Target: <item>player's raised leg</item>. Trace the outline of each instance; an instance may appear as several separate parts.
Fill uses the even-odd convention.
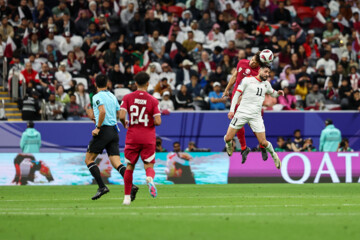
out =
[[[86,155],[85,162],[90,172],[96,181],[99,187],[96,194],[92,197],[92,200],[94,200],[98,199],[103,195],[109,192],[109,190],[105,185],[101,177],[99,168],[98,167],[95,162],[94,162],[98,154],[96,153],[87,152]]]
[[[257,132],[255,134],[259,142],[259,144],[263,145],[268,152],[269,152],[273,159],[276,167],[279,169],[281,168],[281,162],[271,143],[266,140],[265,132]]]
[[[155,174],[154,167],[154,163],[148,163],[144,162],[144,166],[146,173],[146,181],[149,188],[149,192],[152,197],[155,198],[157,195],[157,190],[154,181]]]
[[[226,135],[224,136],[224,140],[226,145],[226,149],[228,156],[232,156],[233,153],[232,140],[235,136],[238,130],[238,129],[233,128],[230,123]]]

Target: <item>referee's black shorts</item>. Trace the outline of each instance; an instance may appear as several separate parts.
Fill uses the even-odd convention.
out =
[[[100,130],[98,135],[93,137],[88,146],[87,152],[93,153],[100,154],[102,153],[105,148],[109,156],[120,155],[119,148],[119,137],[117,129],[116,130],[117,126],[101,126]]]

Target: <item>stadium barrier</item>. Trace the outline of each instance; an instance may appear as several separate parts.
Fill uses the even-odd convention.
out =
[[[246,164],[241,164],[241,153],[236,153],[230,158],[224,153],[171,153],[157,153],[155,168],[156,173],[155,182],[159,184],[216,184],[239,183],[290,183],[295,184],[328,182],[337,183],[343,183],[360,182],[360,152],[351,152],[325,153],[321,152],[301,153],[278,153],[282,163],[281,170],[276,169],[271,158],[264,162],[260,153],[250,153]],[[95,183],[84,162],[85,153],[42,153],[32,154],[0,153],[0,185],[13,185],[17,184],[26,185],[83,185]],[[98,165],[105,183],[114,184],[123,184],[123,180],[119,173],[113,168],[106,154],[102,154],[95,160]],[[142,163],[140,160],[135,169],[134,178],[134,184],[145,184],[145,176]],[[125,158],[121,153],[122,162]]]
[[[320,135],[325,126],[324,121],[328,118],[332,119],[335,126],[341,130],[343,137],[348,137],[351,148],[360,151],[360,127],[359,129],[360,116],[359,112],[302,112],[265,112],[264,117],[267,138],[275,147],[277,136],[283,136],[286,138],[292,138],[295,129],[300,129],[303,135],[312,138],[315,146],[318,150]],[[163,139],[163,147],[171,152],[173,143],[178,140],[184,150],[190,141],[194,141],[198,148],[208,148],[215,152],[223,151],[224,146],[223,137],[228,127],[229,121],[227,117],[227,112],[175,112],[168,115],[162,116],[162,125],[156,128],[157,135]],[[60,122],[55,122],[43,121],[35,123],[35,127],[42,135],[42,145],[41,152],[81,152],[86,151],[94,125],[92,122],[70,122],[66,121]],[[0,122],[0,152],[20,152],[19,144],[22,132],[26,129],[26,122]],[[249,147],[254,147],[258,144],[254,135],[248,126],[245,126],[247,143]],[[120,148],[123,150],[125,143],[126,130],[120,126]]]

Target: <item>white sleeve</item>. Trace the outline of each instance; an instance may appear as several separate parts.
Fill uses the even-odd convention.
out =
[[[279,96],[277,92],[277,91],[274,90],[269,82],[266,82],[267,86],[267,89],[266,94],[268,94],[272,96],[273,97],[277,97]]]
[[[248,80],[249,78],[247,77],[243,79],[238,87],[236,91],[241,93],[242,94],[245,90],[248,85]]]

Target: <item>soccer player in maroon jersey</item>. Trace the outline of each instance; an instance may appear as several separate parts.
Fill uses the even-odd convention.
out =
[[[228,97],[230,89],[234,86],[231,98],[235,95],[236,90],[238,86],[241,82],[244,77],[257,76],[259,71],[261,62],[260,59],[260,55],[261,51],[258,51],[252,58],[251,60],[243,59],[238,62],[236,70],[232,75],[223,95],[224,97]],[[242,163],[245,163],[247,156],[251,150],[246,144],[245,133],[244,127],[237,132],[237,136],[241,145]],[[268,155],[265,148],[261,144],[260,147],[262,153],[262,157],[264,161],[268,159]],[[236,110],[239,105],[237,105],[235,109]]]
[[[140,155],[143,162],[147,177],[146,179],[149,189],[150,195],[155,198],[157,195],[157,190],[154,183],[155,172],[154,170],[156,143],[156,139],[155,126],[159,126],[161,123],[161,116],[158,104],[158,100],[148,93],[147,89],[149,85],[149,75],[144,72],[139,72],[134,79],[138,90],[125,96],[120,107],[120,120],[124,126],[124,127],[128,129],[125,144],[125,160],[127,163],[124,179],[125,185],[125,195],[123,203],[125,205],[130,205],[131,201],[130,197],[133,177],[133,171]],[[126,120],[126,116],[127,112],[129,116],[129,121]]]

